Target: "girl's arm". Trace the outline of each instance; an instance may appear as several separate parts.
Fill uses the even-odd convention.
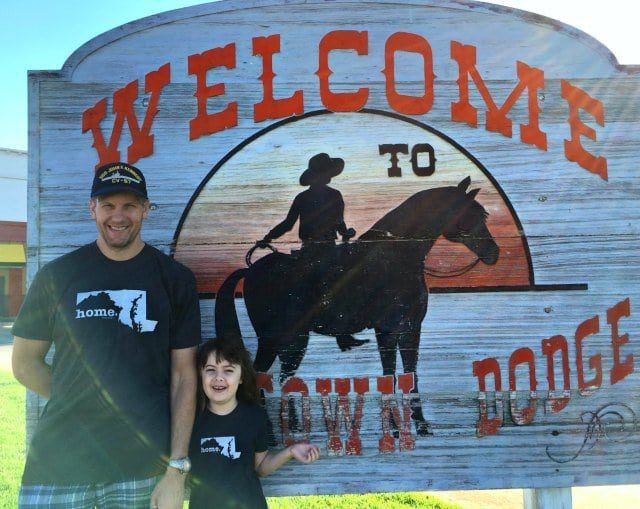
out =
[[[320,455],[320,450],[317,446],[306,443],[298,443],[276,452],[272,451],[267,451],[255,453],[255,469],[259,476],[266,476],[276,471],[292,458],[294,458],[303,463],[309,464],[317,460]]]

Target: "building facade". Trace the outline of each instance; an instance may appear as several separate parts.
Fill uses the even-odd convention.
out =
[[[14,317],[17,313],[25,292],[27,197],[27,151],[0,148],[0,317]]]

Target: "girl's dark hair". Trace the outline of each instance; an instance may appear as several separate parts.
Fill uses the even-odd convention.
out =
[[[216,362],[226,361],[232,364],[238,364],[241,368],[241,383],[238,388],[237,395],[238,400],[248,403],[255,403],[258,398],[258,392],[256,382],[256,374],[250,354],[244,347],[241,341],[215,338],[200,345],[197,356],[197,364],[199,380],[198,389],[198,398],[201,410],[205,410],[207,403],[207,399],[202,388],[202,372],[211,354],[215,353]]]

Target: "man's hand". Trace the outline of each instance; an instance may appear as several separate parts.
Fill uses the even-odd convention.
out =
[[[156,486],[152,494],[150,507],[153,509],[182,509],[184,500],[185,484],[186,475],[173,468],[169,467],[165,474]]]
[[[177,349],[171,350],[171,447],[170,458],[184,458],[187,454],[195,411],[195,399],[197,383],[197,375],[195,358],[197,347]],[[182,509],[184,498],[184,486],[186,475],[172,467],[167,467],[165,474],[154,489],[151,499],[151,507],[161,509]]]
[[[262,238],[264,239],[259,240],[256,242],[256,246],[261,249],[265,249],[268,247],[271,240],[266,238]]]
[[[51,367],[46,362],[45,358],[51,346],[51,342],[42,340],[27,339],[16,336],[14,338],[12,357],[12,367],[14,376],[22,385],[48,399],[51,394]]]

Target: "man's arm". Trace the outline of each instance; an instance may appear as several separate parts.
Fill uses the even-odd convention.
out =
[[[45,358],[51,346],[51,341],[26,339],[15,335],[14,339],[12,355],[12,368],[15,378],[26,387],[46,398],[50,398],[51,392],[51,366],[45,362]]]
[[[170,458],[177,459],[187,456],[195,413],[196,403],[197,375],[195,358],[197,347],[181,349],[175,349],[171,351],[171,447]],[[154,490],[151,501],[152,507],[181,509],[183,505],[185,476],[175,469],[168,466],[166,473]]]
[[[181,349],[175,349],[171,351],[171,457],[175,459],[187,456],[193,423],[195,414],[197,385],[196,357],[197,347]]]

